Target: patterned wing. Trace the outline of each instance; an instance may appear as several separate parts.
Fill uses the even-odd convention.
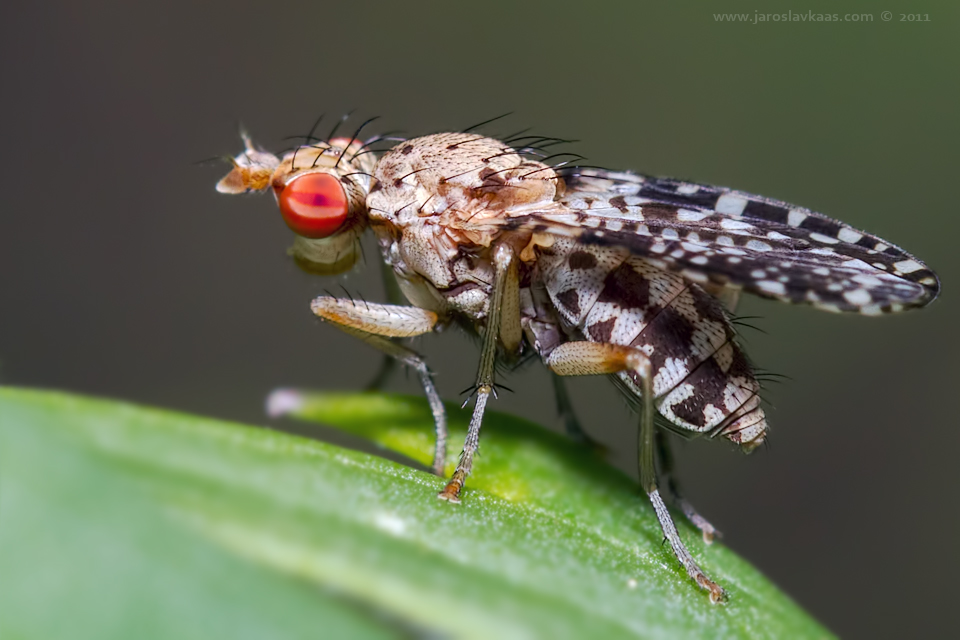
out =
[[[528,229],[541,234],[576,238],[582,243],[625,246],[657,267],[679,273],[693,282],[740,288],[754,294],[793,303],[803,303],[834,312],[853,312],[872,315],[923,306],[934,300],[940,290],[937,276],[918,260],[889,242],[807,209],[770,199],[724,188],[634,174],[579,170],[575,175],[566,175],[567,194],[552,207],[537,211],[516,211],[501,222],[509,229]]]

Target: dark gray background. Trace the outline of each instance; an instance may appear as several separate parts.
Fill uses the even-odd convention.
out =
[[[885,318],[843,317],[749,298],[740,308],[768,333],[745,331],[746,347],[758,365],[794,378],[769,391],[772,447],[748,458],[720,444],[693,441],[679,450],[679,468],[690,498],[726,534],[726,540],[831,628],[845,636],[901,637],[951,624],[958,563],[956,371],[958,250],[958,7],[946,1],[880,6],[814,2],[774,9],[767,3],[703,2],[696,6],[642,7],[637,3],[395,3],[237,2],[19,3],[6,9],[0,42],[3,52],[3,200],[0,218],[0,358],[3,382],[82,391],[263,424],[263,397],[277,385],[357,390],[375,371],[379,356],[311,318],[307,302],[335,282],[302,275],[283,253],[291,238],[270,198],[227,198],[212,190],[226,166],[193,166],[195,160],[240,150],[234,123],[240,118],[260,143],[278,150],[283,136],[304,132],[320,112],[383,116],[379,130],[401,128],[411,135],[467,126],[509,110],[517,114],[487,131],[503,133],[533,125],[537,132],[583,140],[572,147],[592,163],[727,185],[816,208],[902,245],[940,272],[946,293],[928,310]],[[572,383],[575,401],[588,430],[609,445],[622,469],[634,467],[634,422],[611,386],[598,379]],[[422,340],[444,396],[452,398],[472,381],[476,356],[471,343],[454,332]],[[518,391],[495,404],[556,427],[547,375],[536,365],[504,382]],[[713,12],[873,12],[869,23],[728,24],[714,21]],[[343,282],[375,300],[382,292],[372,263]],[[899,22],[905,11],[929,13],[928,23]],[[417,392],[415,382],[398,377],[391,389]]]

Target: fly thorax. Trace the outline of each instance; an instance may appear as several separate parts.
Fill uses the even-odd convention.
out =
[[[443,225],[453,229],[476,229],[488,217],[502,217],[510,209],[551,204],[562,190],[562,181],[550,166],[527,159],[507,145],[494,139],[467,133],[444,133],[418,138],[402,143],[382,156],[375,170],[375,183],[367,200],[372,216],[387,216],[397,224],[404,224],[418,217],[433,216],[441,217]]]
[[[396,259],[388,258],[400,276],[421,276],[446,298],[451,308],[476,320],[485,317],[494,270],[489,255],[501,232],[498,221],[514,211],[547,206],[555,201],[560,180],[550,166],[527,159],[500,141],[469,133],[445,133],[414,139],[400,144],[382,156],[374,172],[375,179],[367,200],[371,222],[375,229],[389,229],[400,238]],[[522,232],[511,239],[519,253],[529,240]]]
[[[400,259],[406,270],[413,272],[427,279],[439,289],[445,289],[455,285],[454,275],[450,264],[457,254],[457,249],[448,242],[442,229],[435,225],[420,223],[402,229],[398,247]]]

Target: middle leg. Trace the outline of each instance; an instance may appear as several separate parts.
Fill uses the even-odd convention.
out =
[[[583,429],[577,417],[562,377],[558,375],[551,375],[557,412],[563,422],[566,434],[574,442],[591,445],[599,450],[603,450],[603,446],[589,436]]]
[[[386,297],[389,304],[399,306],[404,304],[405,298],[398,284],[392,267],[381,259],[378,260],[383,284]],[[397,360],[388,355],[384,354],[377,372],[365,388],[366,391],[381,391],[396,369]]]

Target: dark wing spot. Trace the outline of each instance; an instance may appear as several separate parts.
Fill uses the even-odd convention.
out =
[[[642,206],[642,212],[645,219],[651,219],[676,220],[678,212],[678,207],[669,204],[655,203],[647,203]]]
[[[628,263],[624,263],[609,273],[604,282],[603,288],[597,301],[613,303],[625,309],[633,308],[638,309],[645,309],[649,304],[649,292],[650,284],[648,279],[639,274]]]
[[[703,187],[693,194],[679,194],[675,192],[677,183],[662,179],[657,179],[649,185],[641,188],[638,195],[645,198],[692,209],[714,209],[720,195],[714,188]]]
[[[579,304],[579,296],[576,289],[569,289],[556,295],[557,302],[575,316],[578,317],[581,311]]]
[[[788,209],[782,206],[775,205],[764,202],[751,200],[747,202],[742,215],[747,218],[763,220],[777,223],[786,224],[788,217]]]
[[[602,343],[610,343],[614,326],[616,322],[616,318],[614,317],[601,322],[596,323],[587,327],[587,333],[594,341]]]
[[[407,155],[411,153],[413,151],[413,147],[410,145],[406,145],[400,149],[400,151],[403,155]]]
[[[835,221],[818,217],[814,215],[809,215],[800,223],[800,228],[834,238],[838,235],[841,225]]]
[[[585,251],[575,251],[570,255],[568,260],[570,268],[575,270],[580,269],[591,269],[597,266],[597,258],[592,254]]]
[[[615,207],[622,213],[628,213],[628,207],[625,201],[625,196],[617,196],[609,200],[610,205]]]

